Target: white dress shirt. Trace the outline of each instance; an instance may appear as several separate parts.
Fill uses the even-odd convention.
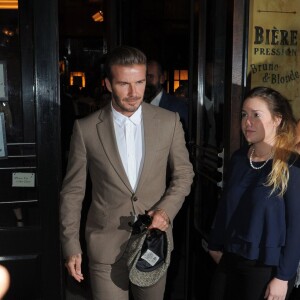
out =
[[[144,155],[144,135],[142,117],[142,112],[141,105],[135,113],[132,116],[128,117],[118,112],[112,107],[114,128],[119,152],[124,168],[130,182],[132,189],[135,191],[141,171],[143,163]]]
[[[151,102],[150,104],[157,106],[159,106],[160,101],[162,96],[163,91],[161,90],[155,97]]]

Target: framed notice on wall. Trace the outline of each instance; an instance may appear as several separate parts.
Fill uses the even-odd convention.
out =
[[[0,61],[0,101],[8,101],[7,86],[7,73],[6,62],[2,61]]]
[[[6,158],[7,156],[7,152],[6,137],[5,124],[4,113],[2,112],[0,112],[0,159],[2,158]]]
[[[300,1],[296,0],[249,0],[249,24],[248,47],[248,66],[247,70],[248,84],[250,88],[257,86],[265,86],[273,88],[277,90],[290,100],[296,118],[300,119]]]

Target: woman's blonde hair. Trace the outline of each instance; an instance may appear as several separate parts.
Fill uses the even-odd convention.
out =
[[[279,190],[279,195],[283,196],[287,188],[289,177],[289,160],[292,153],[295,153],[296,129],[296,123],[289,101],[282,95],[274,89],[266,87],[256,87],[249,92],[245,99],[257,97],[265,101],[273,118],[280,118],[281,120],[276,132],[275,143],[273,147],[273,159],[272,170],[268,176],[266,185],[272,187],[271,194]]]

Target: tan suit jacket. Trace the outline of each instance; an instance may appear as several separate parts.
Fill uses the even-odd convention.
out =
[[[65,257],[82,252],[79,240],[79,231],[82,202],[84,198],[86,177],[89,170],[92,183],[92,200],[87,219],[86,230],[86,237],[89,260],[96,263],[112,264],[120,258],[125,250],[131,234],[131,228],[127,223],[134,220],[134,212],[141,215],[147,210],[158,208],[164,209],[172,222],[181,207],[185,197],[189,194],[194,174],[187,150],[185,145],[184,134],[178,114],[166,110],[143,102],[142,107],[145,152],[143,166],[135,193],[132,189],[123,166],[118,150],[114,129],[111,104],[83,119],[75,121],[71,142],[67,173],[64,180],[61,195],[61,208],[60,212],[61,224],[61,239],[63,251]],[[169,165],[172,175],[170,184],[166,189],[166,179],[167,165]],[[167,231],[171,239],[171,225]]]

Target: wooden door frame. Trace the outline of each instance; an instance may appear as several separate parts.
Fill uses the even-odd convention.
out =
[[[246,75],[247,49],[246,45],[247,41],[247,31],[248,9],[248,0],[232,0],[232,21],[233,19],[232,28],[233,29],[232,36],[232,51],[231,60],[232,70],[230,88],[227,93],[227,97],[229,100],[225,109],[230,114],[230,118],[227,118],[226,128],[230,128],[228,137],[225,134],[224,145],[227,150],[225,153],[225,162],[228,162],[233,152],[238,149],[241,145],[240,116],[242,102],[246,88]]]
[[[41,265],[42,287],[42,300],[63,299],[62,274],[61,253],[59,239],[59,194],[61,182],[61,162],[60,139],[60,109],[59,86],[59,56],[58,43],[59,39],[58,28],[58,5],[57,0],[34,0],[33,4],[34,14],[34,38],[33,42],[34,48],[34,63],[35,67],[34,74],[35,81],[36,125],[37,155],[39,199],[41,218]]]

